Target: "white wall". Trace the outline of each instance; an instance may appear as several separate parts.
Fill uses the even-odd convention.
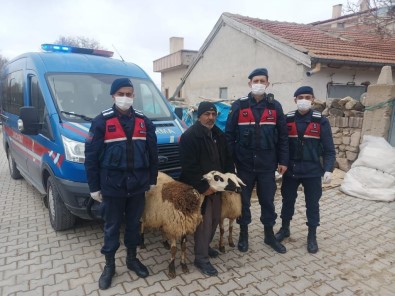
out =
[[[303,66],[295,64],[296,62],[259,42],[255,42],[252,38],[228,26],[224,26],[220,30],[204,54],[203,58],[198,62],[188,78],[184,86],[184,95],[191,103],[195,103],[203,98],[219,98],[219,87],[227,87],[229,99],[236,99],[249,93],[248,80],[248,76],[253,69],[260,67],[266,67],[269,72],[269,81],[273,83],[273,92],[277,98],[280,94],[276,93],[280,85],[283,86],[288,83],[297,83],[296,75],[303,72]]]
[[[162,72],[161,77],[161,91],[165,96],[165,88],[169,88],[169,97],[173,96],[174,93],[176,89],[180,83],[182,78],[186,72],[188,68],[179,68],[181,69],[177,69],[165,72]],[[183,97],[183,90],[181,90],[181,94]]]

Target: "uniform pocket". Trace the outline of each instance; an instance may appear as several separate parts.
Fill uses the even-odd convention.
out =
[[[107,192],[109,190],[114,191],[118,191],[123,190],[124,186],[125,178],[124,173],[123,171],[109,170],[101,170],[100,176],[101,180],[102,187],[106,187],[104,188]]]

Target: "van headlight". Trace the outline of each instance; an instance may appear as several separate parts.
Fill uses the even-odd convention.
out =
[[[73,140],[70,139],[62,135],[62,139],[65,152],[65,156],[66,160],[73,162],[82,163],[86,162],[85,161],[85,156],[84,152],[85,148],[85,143]]]

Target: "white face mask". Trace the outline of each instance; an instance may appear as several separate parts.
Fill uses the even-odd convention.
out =
[[[303,111],[308,111],[311,107],[311,103],[313,103],[309,100],[305,99],[299,99],[301,100],[297,100],[296,102],[298,110]]]
[[[128,97],[124,96],[119,96],[115,97],[115,103],[118,108],[123,111],[125,111],[129,109],[132,106],[133,102],[133,98]]]
[[[264,94],[266,89],[266,85],[264,84],[252,84],[251,87],[251,92],[255,95],[262,95]]]

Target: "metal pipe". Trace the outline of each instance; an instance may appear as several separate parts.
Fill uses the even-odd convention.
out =
[[[314,68],[309,71],[306,72],[306,75],[309,77],[318,72],[321,70],[321,63],[317,63]]]

